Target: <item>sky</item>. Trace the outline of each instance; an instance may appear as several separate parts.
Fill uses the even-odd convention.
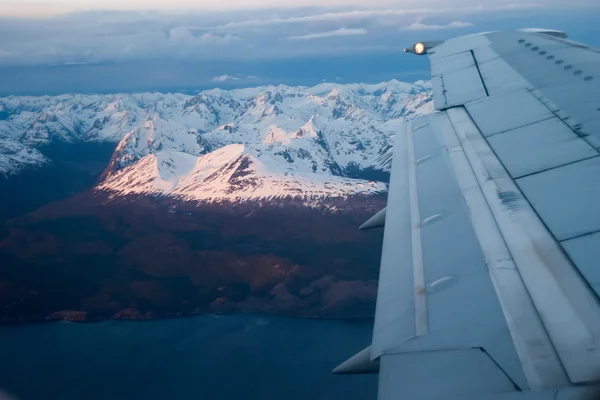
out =
[[[69,92],[193,91],[214,87],[238,87],[268,84],[309,85],[325,81],[348,82],[376,82],[393,79],[408,81],[428,78],[427,58],[405,55],[401,49],[421,40],[435,40],[484,31],[530,27],[543,27],[566,30],[573,39],[600,47],[600,31],[593,17],[600,8],[596,0],[576,0],[568,2],[552,0],[533,0],[517,3],[510,0],[408,0],[404,1],[372,0],[227,0],[0,0],[0,95],[21,94],[55,94]]]

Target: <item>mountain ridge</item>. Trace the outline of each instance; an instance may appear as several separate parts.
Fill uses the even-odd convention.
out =
[[[194,95],[149,93],[108,95],[15,96],[0,98],[0,110],[5,117],[0,122],[0,172],[9,177],[30,166],[39,166],[52,162],[43,155],[43,146],[54,141],[70,143],[81,141],[111,141],[119,143],[96,189],[119,195],[134,193],[165,195],[201,201],[296,197],[309,198],[379,193],[386,190],[385,185],[364,179],[368,175],[382,177],[389,171],[393,137],[401,124],[416,115],[430,112],[432,108],[429,82],[420,81],[410,84],[393,80],[378,84],[321,84],[314,87],[267,86],[232,90],[213,89]],[[228,155],[237,155],[236,176],[227,175],[228,179],[208,176],[198,169],[212,169],[227,174],[227,165],[234,168]]]

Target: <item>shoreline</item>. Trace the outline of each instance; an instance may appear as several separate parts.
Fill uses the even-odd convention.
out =
[[[91,324],[112,321],[129,322],[133,321],[138,322],[148,322],[162,320],[181,318],[190,318],[204,316],[211,316],[215,317],[239,315],[242,316],[257,315],[282,317],[289,318],[311,320],[334,321],[340,321],[350,323],[360,323],[374,320],[374,315],[338,316],[313,316],[276,312],[233,312],[187,314],[181,315],[166,315],[147,318],[93,318],[82,320],[77,320],[65,318],[53,318],[22,320],[0,320],[0,328],[9,327],[31,325],[38,325],[52,323],[66,322],[78,324]]]

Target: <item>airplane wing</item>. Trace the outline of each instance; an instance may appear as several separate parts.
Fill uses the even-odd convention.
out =
[[[411,120],[396,137],[387,208],[365,223],[362,228],[385,226],[372,345],[333,370],[337,373],[379,372],[379,399],[556,399],[579,398],[600,378],[600,51],[568,40],[563,32],[534,29],[468,35],[442,42],[416,44],[406,52],[429,55],[435,113]]]

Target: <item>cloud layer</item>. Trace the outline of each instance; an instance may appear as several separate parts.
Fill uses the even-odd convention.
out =
[[[251,10],[287,10],[297,8],[349,7],[356,9],[365,8],[365,0],[230,0],[226,1],[218,0],[102,0],[0,0],[0,16],[21,17],[41,17],[54,16],[69,13],[103,10],[124,11],[146,11],[150,10],[174,13],[205,12]],[[408,9],[427,7],[436,10],[450,7],[466,9],[476,6],[488,7],[503,6],[520,3],[513,0],[498,0],[494,1],[484,0],[402,0],[402,6]],[[383,9],[397,7],[399,2],[393,0],[370,0],[368,6],[374,9]],[[529,0],[529,4],[536,3],[545,7],[551,7],[562,4],[557,0]],[[568,7],[595,4],[595,0],[571,0]]]
[[[354,7],[345,1],[342,8],[327,0],[329,7],[294,8],[276,7],[257,10],[247,9],[205,12],[109,11],[94,11],[40,18],[0,18],[0,93],[4,95],[16,93],[39,94],[45,93],[139,91],[151,90],[170,91],[195,90],[214,86],[231,87],[266,84],[312,85],[322,80],[343,82],[428,79],[427,58],[406,56],[401,50],[419,41],[438,40],[476,32],[539,26],[567,31],[574,40],[600,46],[600,30],[594,17],[599,9],[595,0],[575,0],[566,5],[554,0],[531,0],[527,3],[512,4],[510,0],[437,0],[404,0],[401,6],[371,1],[368,6]],[[588,8],[578,9],[574,6],[576,1],[588,3]],[[5,0],[0,0],[0,15],[7,10]],[[152,6],[153,0],[140,3]],[[17,0],[22,5],[30,0]]]
[[[209,59],[219,59],[301,57],[307,55],[378,51],[392,47],[402,48],[398,43],[399,38],[410,42],[417,38],[410,37],[410,31],[441,31],[453,29],[469,31],[476,24],[470,20],[493,11],[509,13],[519,10],[535,9],[540,3],[516,5],[503,0],[487,6],[468,0],[443,3],[439,0],[429,0],[410,7],[410,0],[405,8],[342,9],[338,8],[279,8],[256,10],[181,13],[96,11],[33,19],[13,18],[0,18],[0,65],[56,65],[160,59],[199,61]],[[297,45],[289,46],[289,39],[297,41]],[[387,4],[376,0],[374,6]],[[442,33],[441,38],[451,35]]]
[[[365,35],[369,32],[363,28],[350,29],[344,28],[326,32],[313,33],[300,36],[292,36],[288,39],[298,40],[302,40],[317,39],[338,36],[350,36]]]
[[[41,90],[117,90],[121,87],[178,90],[189,86],[216,85],[229,86],[267,83],[310,84],[323,79],[357,80],[369,76],[373,79],[403,78],[405,72],[422,79],[427,77],[427,59],[405,58],[401,49],[421,40],[439,40],[480,31],[542,26],[565,30],[586,30],[588,37],[600,37],[595,21],[586,28],[580,22],[564,23],[576,5],[596,6],[596,0],[573,0],[567,6],[556,0],[529,0],[525,3],[515,3],[511,0],[405,0],[400,8],[395,0],[358,1],[334,0],[302,0],[286,3],[281,0],[233,0],[227,3],[229,10],[219,9],[221,1],[159,0],[0,0],[0,92],[35,92]],[[33,15],[22,11],[39,4],[39,18],[6,17],[10,14]],[[49,16],[49,11],[91,10],[101,7],[110,9]],[[583,15],[593,16],[592,11],[579,12]],[[200,12],[197,7],[211,8]],[[153,8],[163,11],[146,11]]]

